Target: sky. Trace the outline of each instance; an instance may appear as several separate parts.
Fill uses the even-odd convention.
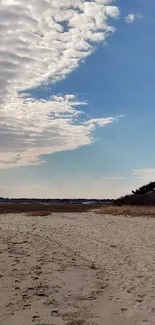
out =
[[[155,129],[154,125],[155,117],[155,93],[154,89],[155,81],[155,45],[154,41],[155,19],[155,0],[40,0],[0,0],[0,153],[0,196],[7,197],[27,197],[76,198],[80,197],[91,198],[115,198],[125,194],[147,182],[155,180]]]

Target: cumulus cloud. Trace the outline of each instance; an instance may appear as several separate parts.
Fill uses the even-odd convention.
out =
[[[24,165],[38,164],[44,161],[39,156],[63,150],[71,150],[90,143],[94,141],[92,133],[96,125],[103,126],[113,121],[113,118],[103,119],[90,119],[81,123],[80,114],[78,107],[87,104],[78,101],[73,94],[65,96],[55,96],[47,100],[36,100],[28,95],[27,90],[44,84],[53,83],[63,79],[91,54],[94,50],[95,43],[104,41],[107,36],[116,29],[108,24],[108,18],[119,18],[119,10],[116,6],[112,5],[113,1],[109,0],[96,0],[92,1],[78,0],[33,0],[29,1],[25,0],[1,0],[0,13],[0,68],[1,72],[0,81],[0,167],[5,168]]]
[[[125,18],[125,22],[128,24],[132,23],[137,19],[143,18],[142,17],[142,15],[140,14],[135,14],[132,13],[128,14]]]

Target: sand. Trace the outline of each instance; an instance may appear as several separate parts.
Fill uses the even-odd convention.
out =
[[[93,212],[85,213],[63,214],[55,214],[45,217],[31,217],[20,214],[0,215],[0,325],[6,325],[109,325],[155,324],[155,219],[142,217],[128,218],[121,216],[100,215]]]

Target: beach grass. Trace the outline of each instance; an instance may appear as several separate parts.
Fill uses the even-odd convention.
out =
[[[127,216],[131,216],[133,217],[138,216],[155,217],[155,206],[119,206],[112,205],[108,206],[103,206],[99,209],[98,209],[97,213],[106,215],[107,214],[113,215],[116,216],[121,216],[119,215]]]

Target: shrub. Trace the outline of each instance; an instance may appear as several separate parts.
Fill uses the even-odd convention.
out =
[[[133,190],[131,195],[127,195],[123,197],[119,198],[115,200],[114,204],[118,206],[126,205],[149,206],[155,206],[155,182],[152,182],[139,188],[134,191]]]

